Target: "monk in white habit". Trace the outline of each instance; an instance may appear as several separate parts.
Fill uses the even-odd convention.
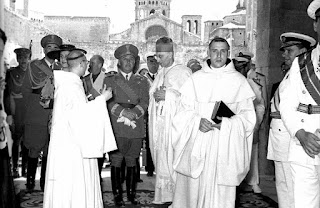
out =
[[[209,44],[208,56],[211,57],[204,64],[202,69],[194,73],[185,83],[179,91],[181,94],[181,101],[178,107],[177,112],[172,122],[173,126],[172,145],[174,149],[174,159],[173,168],[177,173],[175,193],[172,205],[173,208],[235,208],[236,188],[244,178],[249,170],[250,166],[253,130],[256,122],[256,116],[253,101],[255,95],[245,77],[235,70],[233,62],[228,59],[230,47],[226,40],[216,36]],[[211,118],[215,104],[221,100],[235,115],[229,117],[219,117],[220,121],[215,123]]]
[[[54,103],[51,134],[48,157],[47,170],[44,197],[44,208],[103,208],[103,204],[101,192],[97,160],[104,153],[117,149],[115,140],[111,126],[106,105],[106,101],[112,97],[112,93],[111,89],[103,89],[102,93],[95,100],[88,102],[83,87],[80,77],[83,76],[87,68],[87,61],[83,50],[77,49],[70,52],[67,58],[70,72],[54,70],[54,83],[55,87],[54,98]]]
[[[173,163],[173,151],[171,143],[172,119],[176,111],[177,104],[181,94],[178,91],[182,85],[192,73],[190,69],[184,65],[178,64],[174,61],[173,42],[169,37],[162,37],[156,41],[156,57],[161,67],[158,71],[158,73],[149,91],[150,97],[149,107],[148,111],[149,115],[149,132],[150,150],[155,167],[156,177],[154,204],[162,204],[168,202],[172,202],[174,190],[174,177],[172,165]]]

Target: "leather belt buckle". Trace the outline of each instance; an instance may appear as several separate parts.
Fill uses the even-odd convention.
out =
[[[307,109],[307,113],[310,114],[312,114],[312,106],[313,105],[309,104]]]

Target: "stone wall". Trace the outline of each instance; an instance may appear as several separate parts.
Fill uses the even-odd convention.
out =
[[[129,40],[140,42],[144,42],[146,41],[145,37],[145,33],[148,28],[152,25],[158,25],[163,26],[166,30],[168,34],[169,37],[173,39],[174,42],[178,43],[182,43],[182,34],[183,30],[181,25],[163,16],[157,16],[160,18],[147,18],[143,20],[137,21],[131,24],[130,38],[129,36],[128,39]]]
[[[93,42],[105,42],[109,40],[109,35],[110,19],[107,17],[84,17],[62,16],[44,16],[44,25],[48,28],[52,29],[54,31],[58,31],[61,36],[73,41],[76,42],[88,41]]]
[[[211,32],[215,29],[219,27],[223,26],[223,21],[221,20],[217,20],[215,21],[205,21],[204,24],[204,38],[203,42],[205,43],[209,42],[209,36],[210,32]]]
[[[223,18],[224,25],[229,23],[232,22],[236,22],[244,25],[245,23],[246,25],[246,17],[245,13],[241,13],[236,15],[235,14],[231,14]]]
[[[12,10],[5,9],[4,22],[4,30],[8,38],[8,45],[9,47],[6,56],[8,56],[10,62],[15,55],[12,51],[17,47],[24,47],[29,48],[31,42],[32,48],[32,59],[37,58],[43,58],[43,50],[40,44],[41,38],[48,34],[55,34],[55,32],[44,27],[42,22],[29,20],[29,19],[16,13],[11,11]],[[63,42],[68,42],[65,38]]]

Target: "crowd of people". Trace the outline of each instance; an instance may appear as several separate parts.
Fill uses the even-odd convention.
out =
[[[42,37],[41,42],[45,58],[31,60],[31,50],[26,48],[14,49],[19,65],[8,70],[5,78],[0,79],[1,94],[0,111],[0,207],[18,207],[12,178],[26,176],[26,189],[31,192],[35,189],[35,178],[39,160],[41,161],[40,188],[44,193],[43,208],[102,208],[102,170],[105,159],[110,161],[112,191],[115,205],[124,208],[123,184],[125,180],[127,200],[133,205],[140,203],[136,200],[137,184],[141,180],[139,159],[142,147],[146,150],[146,167],[147,175],[155,178],[154,204],[165,204],[173,208],[227,208],[235,207],[238,189],[260,193],[264,190],[259,187],[258,154],[259,130],[266,113],[271,113],[267,158],[274,161],[276,189],[280,208],[320,207],[320,157],[320,132],[319,123],[320,103],[319,60],[320,48],[315,39],[307,35],[294,32],[286,32],[280,35],[279,48],[284,59],[281,68],[284,76],[283,80],[272,87],[269,112],[266,92],[265,76],[257,71],[253,62],[254,54],[241,50],[234,58],[230,59],[230,46],[225,38],[215,37],[209,42],[207,57],[204,61],[192,59],[185,64],[178,63],[175,59],[175,48],[171,37],[160,37],[155,44],[155,51],[149,51],[144,57],[146,65],[140,64],[139,50],[134,44],[123,44],[115,50],[114,57],[118,60],[117,71],[109,71],[103,68],[105,59],[97,53],[87,60],[86,51],[71,44],[64,44],[59,36],[53,34]],[[313,0],[308,8],[308,14],[314,21],[314,30],[320,37],[320,0]],[[7,39],[4,32],[0,29],[0,56]],[[17,167],[20,155],[22,159],[21,173]]]

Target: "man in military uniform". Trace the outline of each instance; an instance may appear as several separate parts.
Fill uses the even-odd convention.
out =
[[[25,146],[29,149],[28,159],[27,182],[27,189],[32,190],[35,185],[35,178],[38,161],[41,152],[43,152],[42,159],[40,186],[43,191],[44,189],[47,155],[49,140],[48,122],[51,111],[50,106],[52,106],[51,102],[53,90],[45,90],[44,86],[49,84],[53,89],[52,82],[53,76],[54,60],[47,56],[48,52],[59,49],[59,47],[62,43],[62,39],[56,35],[48,35],[42,38],[41,43],[45,55],[44,59],[31,61],[27,69],[25,78],[23,82],[22,91],[23,99],[26,104],[24,142]]]
[[[110,112],[111,121],[117,143],[118,150],[110,153],[111,165],[111,174],[112,188],[115,199],[116,206],[124,206],[122,195],[121,176],[121,168],[122,160],[125,159],[127,168],[126,181],[127,192],[128,200],[133,204],[138,204],[135,199],[136,189],[136,158],[138,158],[140,154],[142,144],[142,140],[145,135],[145,130],[146,126],[144,120],[144,116],[148,106],[149,98],[148,90],[149,86],[147,79],[138,75],[133,74],[133,70],[135,65],[135,61],[138,54],[138,48],[131,44],[125,44],[116,49],[114,55],[118,60],[118,65],[117,63],[119,73],[115,75],[106,77],[104,83],[107,88],[111,87],[113,91],[113,97],[108,102],[108,108]]]
[[[7,83],[4,95],[4,99],[5,107],[8,117],[9,118],[13,118],[11,126],[12,135],[13,141],[12,154],[13,176],[15,178],[19,177],[18,167],[19,151],[20,144],[21,144],[22,156],[22,169],[21,173],[23,177],[26,174],[25,169],[26,171],[27,154],[28,152],[22,142],[24,125],[23,126],[24,118],[24,108],[25,104],[23,102],[21,89],[27,67],[30,60],[31,52],[28,48],[18,48],[13,51],[16,53],[17,62],[20,64],[16,67],[12,67],[6,74],[6,83]]]

